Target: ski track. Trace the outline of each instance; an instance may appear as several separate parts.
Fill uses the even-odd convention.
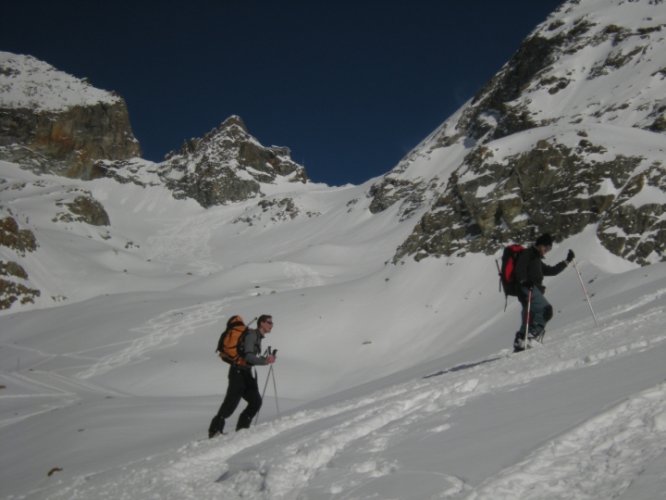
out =
[[[82,400],[82,394],[91,394],[118,397],[125,396],[122,393],[81,380],[65,376],[49,371],[42,371],[31,369],[28,374],[16,372],[2,374],[3,378],[13,386],[33,386],[46,392],[32,392],[24,394],[0,394],[0,402],[9,399],[27,399],[31,400],[40,399],[44,400],[38,409],[21,414],[15,413],[12,417],[0,418],[0,428],[10,425],[40,414],[49,412],[53,410],[70,406]]]
[[[226,299],[219,301],[214,301],[181,309],[169,310],[158,316],[149,320],[146,325],[131,330],[142,336],[129,342],[129,346],[101,359],[85,370],[78,373],[75,377],[85,379],[100,375],[145,357],[147,353],[157,348],[163,348],[174,345],[183,337],[193,334],[197,329],[218,323],[224,316],[225,305],[232,299]]]
[[[130,330],[139,334],[139,338],[105,346],[96,346],[94,350],[115,345],[129,344],[128,346],[101,359],[76,375],[77,378],[85,379],[100,375],[145,357],[147,353],[155,349],[174,345],[183,337],[193,334],[197,329],[218,323],[227,316],[224,311],[227,305],[238,297],[228,297],[222,300],[209,302],[181,309],[169,310],[158,316],[149,320],[146,325]],[[317,272],[308,266],[286,263],[284,267],[285,275],[290,281],[292,287],[296,289],[319,286],[323,285],[323,280]]]
[[[99,358],[83,355],[88,351],[58,354],[49,353],[27,347],[7,345],[13,349],[21,349],[36,354],[40,359],[30,365],[30,374],[20,373],[20,366],[14,373],[4,372],[3,377],[42,387],[50,392],[44,393],[9,395],[0,395],[0,399],[40,397],[53,399],[53,403],[43,405],[38,411],[0,420],[0,427],[12,424],[29,417],[55,409],[65,407],[80,401],[82,393],[123,396],[120,392],[100,387],[86,380],[109,372],[145,358],[151,351],[176,345],[181,338],[193,334],[199,329],[218,323],[226,318],[225,307],[237,297],[230,297],[223,300],[204,303],[180,309],[169,310],[147,321],[145,325],[131,330],[139,335],[139,338],[94,347],[91,351],[113,347],[121,347],[110,355]],[[318,273],[310,267],[287,263],[284,269],[285,275],[296,288],[319,286],[323,283]],[[84,368],[72,377],[67,377],[52,371],[36,370],[40,366],[58,357],[67,357],[80,361]]]
[[[408,382],[347,403],[319,410],[302,411],[239,433],[210,441],[196,442],[179,449],[177,456],[162,467],[138,463],[120,470],[100,472],[110,480],[101,486],[87,486],[84,478],[79,478],[48,498],[164,498],[287,499],[298,498],[316,474],[322,473],[351,446],[381,454],[404,432],[404,427],[429,426],[431,432],[447,432],[447,413],[474,398],[523,385],[542,377],[603,362],[624,355],[643,351],[666,340],[666,335],[650,336],[650,325],[665,313],[665,306],[658,304],[630,320],[631,328],[627,331],[627,322],[612,321],[598,329],[581,328],[574,332],[563,332],[549,342],[556,348],[535,348],[528,355],[505,356],[490,364],[479,363],[459,373],[447,372],[446,376]],[[521,462],[476,486],[465,483],[462,479],[441,474],[448,485],[436,498],[503,499],[571,498],[576,499],[609,498],[626,489],[631,479],[653,458],[663,453],[661,445],[666,438],[666,381],[623,402],[542,445]],[[342,483],[329,486],[331,495],[351,497],[355,488],[372,478],[400,470],[402,465],[377,459],[366,459],[349,468],[355,472]],[[657,294],[626,306],[616,314],[655,303]],[[289,431],[295,437],[284,446],[270,446],[270,440],[281,439]],[[308,431],[308,424],[321,423],[323,418],[330,423],[327,431]],[[605,350],[596,353],[595,346],[601,345]]]

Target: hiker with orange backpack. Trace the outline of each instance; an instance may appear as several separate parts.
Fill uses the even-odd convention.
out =
[[[230,364],[228,375],[228,385],[226,394],[217,414],[213,418],[210,424],[208,433],[210,439],[224,432],[225,420],[233,414],[242,398],[247,402],[247,406],[240,415],[236,427],[236,431],[249,428],[252,420],[261,407],[262,401],[256,377],[251,367],[258,365],[269,365],[275,362],[275,356],[270,353],[262,355],[261,341],[272,330],[273,322],[271,315],[261,315],[257,320],[257,329],[251,329],[245,325],[241,316],[236,315],[230,318],[225,329],[219,340],[217,350],[221,359]]]
[[[515,280],[519,285],[518,298],[522,306],[521,319],[521,326],[514,339],[514,352],[519,352],[529,346],[528,341],[533,340],[542,341],[546,325],[553,315],[553,307],[545,298],[545,288],[543,284],[543,276],[553,276],[562,272],[575,257],[574,252],[569,250],[566,259],[554,266],[549,266],[543,262],[545,255],[552,249],[553,239],[551,235],[546,233],[538,237],[532,247],[526,249],[519,254],[515,265]]]

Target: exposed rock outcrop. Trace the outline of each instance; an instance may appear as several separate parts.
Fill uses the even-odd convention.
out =
[[[0,245],[11,249],[20,255],[24,255],[37,249],[37,244],[35,236],[30,230],[20,229],[18,224],[13,217],[6,217],[0,220]]]
[[[95,226],[109,226],[111,222],[107,213],[102,204],[94,198],[88,193],[77,195],[72,201],[61,201],[56,204],[59,207],[65,207],[67,211],[59,212],[54,219],[54,221],[71,222],[81,222]]]
[[[8,309],[17,301],[22,304],[33,303],[35,298],[40,296],[40,291],[27,286],[28,274],[22,266],[13,261],[0,260],[0,309]],[[20,229],[18,224],[13,217],[6,217],[0,220],[0,247],[5,247],[14,251],[19,255],[23,256],[28,252],[34,252],[37,248],[36,238],[30,230]]]

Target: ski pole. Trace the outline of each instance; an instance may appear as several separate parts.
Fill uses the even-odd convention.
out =
[[[276,402],[276,407],[279,418],[280,414],[277,398],[277,391],[275,377],[272,363],[269,368],[269,369],[261,396],[262,401],[263,401],[270,378],[273,377],[273,382],[275,394]],[[275,356],[277,352],[277,348],[273,351],[269,345],[266,350],[266,354]],[[260,410],[259,410],[256,417],[255,421],[255,425],[258,423]]]
[[[577,275],[588,305],[594,320],[595,326],[598,327],[599,325],[591,303],[590,298],[583,281],[581,274],[578,269],[575,259],[572,260],[574,270],[576,271]]]
[[[268,372],[264,387],[262,392],[261,399],[263,401],[268,383],[272,372],[272,364],[269,368],[269,372]],[[255,420],[255,424],[256,426],[259,420],[260,409],[257,413]]]
[[[531,301],[532,297],[532,287],[529,288],[527,307],[525,321],[525,326],[524,345],[524,349],[527,349],[527,344],[529,327],[530,319]]]
[[[275,374],[275,370],[273,370],[273,365],[271,365],[270,370],[270,375],[272,375],[274,391],[276,407],[277,415],[279,419],[281,417],[280,412],[278,400],[277,386],[276,381]],[[273,351],[273,355],[275,356],[277,352],[277,349]]]

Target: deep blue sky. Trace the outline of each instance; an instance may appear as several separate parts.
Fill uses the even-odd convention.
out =
[[[118,92],[127,101],[132,127],[146,158],[160,162],[166,153],[179,148],[186,138],[200,137],[233,114],[241,115],[251,133],[263,144],[291,147],[293,160],[303,164],[312,180],[329,184],[360,183],[391,170],[401,158],[479,90],[515,52],[525,37],[559,5],[562,0],[294,0],[140,1],[5,1],[0,16],[0,50],[33,55],[74,76],[87,77],[94,86]]]

